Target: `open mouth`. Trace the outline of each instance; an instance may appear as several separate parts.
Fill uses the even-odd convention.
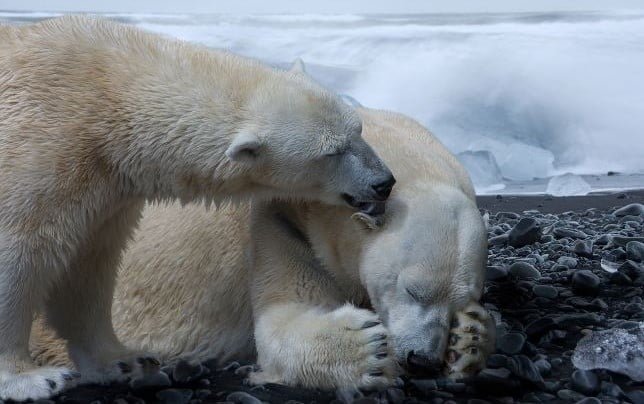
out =
[[[364,213],[369,215],[374,216],[382,215],[385,210],[385,201],[360,201],[348,194],[344,193],[341,196],[344,201],[350,206]]]

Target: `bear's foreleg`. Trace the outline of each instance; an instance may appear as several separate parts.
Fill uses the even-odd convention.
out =
[[[75,375],[70,369],[62,367],[36,367],[32,361],[28,349],[28,344],[32,320],[46,290],[47,272],[43,270],[41,262],[33,248],[22,240],[17,240],[0,231],[0,401],[5,400],[23,401],[30,399],[36,400],[50,397],[75,384]]]
[[[111,315],[112,301],[117,271],[122,251],[140,215],[140,206],[136,205],[121,211],[105,222],[85,249],[55,285],[45,304],[45,314],[47,323],[56,330],[58,336],[66,340],[70,357],[81,374],[81,383],[106,383],[123,380],[136,375],[151,366],[156,367],[158,363],[144,354],[128,349],[118,341],[113,328]]]

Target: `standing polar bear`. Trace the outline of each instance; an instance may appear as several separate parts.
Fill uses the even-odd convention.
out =
[[[33,315],[42,305],[47,320],[68,343],[69,353],[81,373],[81,382],[105,382],[125,377],[124,373],[137,369],[137,352],[124,348],[113,332],[110,312],[115,274],[125,244],[135,228],[146,200],[216,201],[249,197],[297,197],[360,208],[387,198],[395,179],[362,138],[360,117],[334,95],[299,74],[273,70],[249,59],[165,39],[111,22],[79,17],[67,17],[21,27],[0,27],[0,257],[0,399],[24,400],[47,397],[74,383],[74,374],[64,367],[35,367],[29,356],[28,343]]]
[[[215,357],[224,362],[231,359],[257,359],[261,371],[250,376],[254,383],[271,382],[312,387],[376,387],[392,383],[400,364],[414,372],[439,368],[455,378],[481,368],[494,343],[494,327],[486,311],[479,304],[487,252],[485,227],[476,206],[472,186],[462,166],[430,133],[411,119],[389,112],[360,109],[364,127],[363,135],[391,167],[398,181],[380,223],[361,213],[352,214],[345,208],[312,203],[281,202],[228,205],[213,213],[200,204],[147,205],[139,229],[125,255],[112,309],[117,334],[130,346],[157,353],[167,361],[182,356],[199,360]],[[33,351],[39,362],[64,362],[59,343],[39,331]]]

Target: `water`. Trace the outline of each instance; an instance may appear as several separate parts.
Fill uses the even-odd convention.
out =
[[[607,176],[602,182],[606,188],[644,188],[644,14],[621,12],[588,13],[461,14],[419,15],[159,15],[110,14],[111,18],[164,34],[258,58],[275,65],[285,67],[298,57],[304,60],[311,76],[339,92],[351,95],[366,106],[400,111],[413,117],[432,130],[473,172],[478,192],[522,192],[515,184],[544,183],[542,179],[566,173],[593,175],[614,171],[629,174],[614,184]],[[46,14],[0,13],[0,20],[25,22],[43,18]]]

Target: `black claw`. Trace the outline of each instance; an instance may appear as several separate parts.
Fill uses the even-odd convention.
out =
[[[72,374],[70,373],[67,373],[63,374],[63,376],[64,380],[69,381],[73,380],[74,378]]]
[[[160,366],[160,362],[154,357],[146,357],[145,359],[152,365],[156,366]]]
[[[120,362],[117,362],[117,366],[118,366],[122,373],[130,373],[132,370],[131,366],[128,364],[122,361],[118,361]]]
[[[381,371],[377,371],[369,373],[370,376],[377,377],[383,376],[384,373]]]
[[[57,387],[57,383],[54,381],[50,379],[46,379],[47,382],[52,390],[56,388]]]
[[[79,378],[81,377],[81,373],[76,371],[72,371],[71,373],[70,371],[71,376],[75,378]]]
[[[387,338],[387,335],[380,333],[378,334],[376,334],[371,337],[368,342],[370,343],[379,341],[384,340]]]
[[[381,324],[381,322],[379,321],[368,321],[362,325],[361,329],[371,328]]]
[[[380,353],[376,353],[375,357],[378,359],[382,359],[386,357],[387,357],[387,352],[378,352]]]

